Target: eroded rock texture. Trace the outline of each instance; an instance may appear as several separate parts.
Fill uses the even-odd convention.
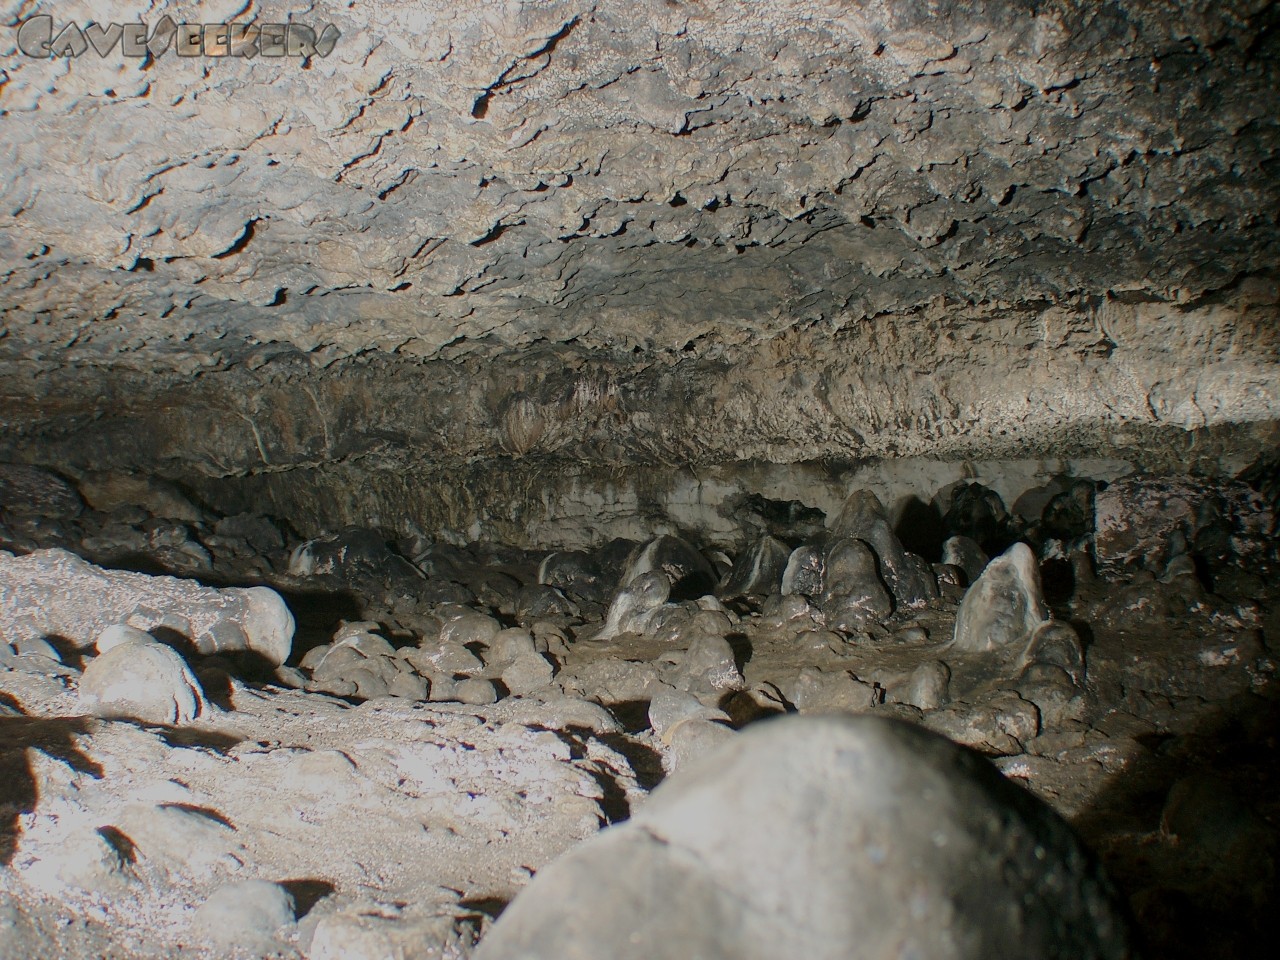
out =
[[[467,468],[498,512],[528,504],[491,479],[525,490],[553,465],[590,462],[555,493],[575,503],[574,482],[601,490],[617,465],[776,463],[887,456],[1140,455],[1177,467],[1202,466],[1255,446],[1277,414],[1276,225],[1277,10],[1268,2],[850,3],[494,2],[316,3],[296,19],[342,32],[330,55],[302,58],[26,58],[15,48],[19,18],[48,13],[61,23],[270,18],[257,4],[160,2],[4,3],[0,10],[0,314],[0,444],[9,460],[33,460],[71,472],[159,465],[169,479],[233,478],[312,528],[388,512],[420,513]],[[461,528],[453,515],[423,521]]]

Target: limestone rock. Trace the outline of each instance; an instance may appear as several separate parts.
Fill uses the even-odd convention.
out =
[[[127,624],[114,624],[107,627],[99,633],[94,643],[94,648],[99,655],[103,654],[116,647],[131,644],[138,644],[155,643],[155,638],[151,634]]]
[[[292,645],[295,620],[278,593],[267,587],[213,589],[188,580],[103,569],[60,549],[49,549],[18,557],[0,553],[0,622],[11,636],[61,636],[80,649],[88,648],[106,627],[123,623],[146,631],[162,627],[182,635],[202,654],[244,651],[278,666],[288,658]]]
[[[876,958],[907,953],[920,958],[987,958],[1008,951],[1039,958],[1124,958],[1132,956],[1122,911],[1107,884],[1062,820],[973,754],[914,726],[869,718],[791,718],[757,723],[709,755],[665,781],[629,822],[606,830],[544,869],[503,914],[476,952],[477,960],[729,958]],[[1045,883],[1053,886],[1053,898],[1034,895]]]
[[[955,535],[962,536],[976,543],[984,550],[995,545],[996,550],[1005,535],[1009,517],[1004,503],[997,492],[979,483],[963,483],[952,489],[950,505],[943,519],[945,525]]]
[[[192,721],[210,709],[199,682],[179,655],[167,646],[152,643],[130,643],[112,648],[89,663],[81,677],[79,691],[81,707],[88,713],[105,718],[126,718],[161,724],[180,724]]]
[[[1036,704],[1023,698],[1013,691],[1004,690],[972,702],[962,700],[926,714],[924,723],[930,729],[943,734],[957,743],[994,755],[1006,755],[1024,753],[1027,743],[1041,733],[1041,714]]]
[[[1178,551],[1170,548],[1172,544],[1190,545],[1198,552],[1217,560],[1233,553],[1247,557],[1254,552],[1275,520],[1263,496],[1242,482],[1194,483],[1174,478],[1135,478],[1116,481],[1097,493],[1094,500],[1095,552],[1099,574],[1113,577],[1142,568],[1161,572]]]
[[[299,577],[329,577],[346,584],[414,584],[422,580],[422,573],[408,561],[394,552],[377,532],[361,528],[350,528],[343,531],[308,541],[295,548],[290,558],[288,570],[291,575]]]
[[[0,512],[21,516],[53,518],[76,517],[83,509],[84,505],[79,494],[72,485],[51,471],[24,464],[0,463]]]
[[[784,571],[781,583],[781,591],[784,596],[801,595],[810,598],[818,598],[824,590],[825,554],[820,547],[806,545],[798,548],[791,553]]]
[[[220,948],[262,952],[281,948],[282,944],[275,939],[277,933],[294,922],[295,903],[292,894],[278,884],[262,880],[245,880],[219,887],[199,908],[192,919],[192,930],[209,944]]]
[[[68,891],[83,891],[100,895],[122,894],[135,879],[128,860],[102,830],[74,830],[58,845],[43,845],[35,850],[34,862],[23,871],[24,879],[52,896],[65,896]]]
[[[719,591],[721,597],[730,598],[746,595],[768,595],[780,589],[784,572],[788,564],[791,552],[783,541],[767,535],[757,541],[739,556]]]
[[[476,938],[475,923],[450,916],[406,917],[394,908],[336,913],[323,917],[316,925],[307,954],[309,960],[429,960],[464,957]]]
[[[989,561],[989,557],[976,541],[968,536],[951,536],[943,544],[942,563],[954,565],[964,571],[969,585],[976,582]]]
[[[825,559],[823,589],[820,604],[829,628],[852,632],[871,621],[881,621],[887,619],[893,611],[893,601],[879,575],[876,556],[866,544],[859,540],[841,539],[829,545]]]
[[[879,563],[879,573],[892,592],[897,608],[904,609],[920,607],[938,596],[938,588],[928,564],[906,551],[890,525],[885,509],[875,494],[867,490],[859,490],[850,495],[832,529],[836,536],[863,541],[870,547]]]
[[[491,681],[477,678],[469,678],[457,681],[454,685],[453,698],[462,703],[474,705],[484,705],[493,703],[498,700],[498,693]]]
[[[1055,620],[1047,620],[1035,627],[1022,658],[1024,667],[1039,663],[1056,666],[1068,674],[1075,685],[1083,685],[1086,677],[1086,666],[1084,649],[1078,634],[1070,624]]]
[[[623,587],[631,586],[640,578],[652,572],[660,572],[667,578],[672,596],[681,599],[689,599],[713,592],[718,579],[712,566],[694,546],[682,538],[664,534],[633,550],[627,561],[621,581]]]
[[[665,573],[651,571],[640,575],[618,591],[610,607],[603,627],[597,635],[598,639],[612,638],[621,633],[644,633],[668,599],[670,592],[670,580]]]
[[[894,699],[899,702],[911,705],[925,711],[936,709],[948,703],[951,672],[946,662],[935,660],[923,663],[912,672],[900,690],[894,690]]]
[[[562,551],[549,554],[541,561],[538,570],[538,583],[555,587],[570,595],[601,603],[607,596],[608,586],[606,574],[595,557],[584,551]]]
[[[547,688],[554,677],[554,667],[545,657],[535,652],[527,652],[517,657],[502,671],[501,678],[510,693],[517,696],[525,696]]]
[[[1002,651],[1014,648],[1026,642],[1038,625],[1050,618],[1041,589],[1038,566],[1031,550],[1026,544],[1017,543],[999,557],[992,561],[965,595],[956,618],[954,648],[968,652]]]

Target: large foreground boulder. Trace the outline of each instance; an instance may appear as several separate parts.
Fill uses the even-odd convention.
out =
[[[877,717],[792,717],[759,723],[661,786],[631,821],[602,832],[545,869],[503,914],[476,954],[476,960],[778,960],[877,960],[902,957],[957,960],[1123,958],[1131,955],[1127,929],[1108,885],[1062,819],[975,754],[914,726]]]
[[[291,651],[295,622],[283,599],[268,587],[214,589],[191,580],[104,569],[61,549],[48,549],[21,556],[0,552],[0,639],[14,640],[55,637],[78,649],[89,649],[106,628],[120,623],[146,631],[165,630],[182,636],[201,654],[243,651],[258,655],[275,666],[284,663]]]

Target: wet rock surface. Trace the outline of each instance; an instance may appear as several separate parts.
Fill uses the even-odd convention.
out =
[[[769,854],[769,870],[731,864],[746,848],[715,846],[731,884],[722,890],[668,847],[649,848],[666,803],[648,792],[670,777],[660,796],[679,797],[717,757],[740,756],[741,790],[711,778],[706,804],[723,814],[801,795],[778,784],[834,791],[825,763],[777,777],[747,746],[770,718],[800,713],[799,728],[828,732],[767,753],[781,763],[801,763],[834,728],[822,715],[859,716],[912,731],[871,736],[868,773],[837,793],[832,845],[896,836],[903,824],[866,827],[881,798],[958,828],[976,850],[920,875],[940,893],[1028,859],[995,841],[1047,830],[1053,888],[1071,894],[1027,929],[1066,924],[1071,935],[1035,955],[1125,955],[1121,926],[1068,922],[1071,910],[1112,907],[1057,822],[1020,791],[1024,788],[1068,822],[1114,878],[1139,942],[1154,956],[1191,957],[1212,943],[1220,956],[1244,957],[1272,931],[1276,822],[1276,541],[1264,532],[1233,544],[1168,529],[1152,562],[1093,577],[1094,528],[1079,529],[1084,479],[1067,477],[1000,515],[989,487],[920,490],[934,508],[896,517],[876,495],[854,489],[823,531],[802,510],[765,537],[747,523],[733,552],[672,534],[601,543],[588,550],[541,552],[478,542],[461,547],[369,529],[304,540],[268,518],[197,510],[182,535],[208,551],[214,588],[174,576],[184,561],[151,539],[134,572],[87,563],[108,531],[158,529],[162,518],[141,506],[50,517],[4,515],[0,659],[2,932],[10,954],[38,957],[108,952],[141,960],[183,950],[196,956],[379,957],[422,948],[444,957],[528,949],[625,955],[636,930],[656,955],[800,948],[814,938],[869,947],[891,927],[828,929],[829,924],[899,917],[903,907],[811,912],[826,890],[850,891],[860,876],[777,878],[808,860]],[[286,663],[199,640],[209,618],[240,616],[246,586],[272,595],[293,623]],[[973,821],[940,814],[905,785],[931,775],[987,792],[970,808],[1025,824],[1030,833],[971,833]],[[803,922],[739,925],[734,903],[816,884]],[[582,895],[600,908],[567,918],[527,881],[545,872],[544,890],[603,870],[619,879]],[[680,903],[704,905],[675,927],[649,928],[644,890],[688,893]],[[968,756],[914,728],[921,727],[991,759],[1010,783],[940,773]],[[976,535],[1000,550],[972,582],[943,558],[977,563]],[[956,919],[911,927],[927,957]],[[627,872],[591,851],[631,843],[641,837]],[[523,599],[532,586],[573,601],[532,611]],[[916,754],[941,757],[940,767],[894,759],[900,735]],[[980,941],[1005,921],[969,910]],[[1188,514],[1212,515],[1219,495],[1209,487]],[[626,826],[547,866],[609,823]],[[1057,559],[1068,533],[1075,562]],[[1004,886],[983,905],[1019,896]],[[897,568],[901,597],[884,579]]]

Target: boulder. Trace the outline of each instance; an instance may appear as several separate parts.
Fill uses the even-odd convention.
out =
[[[122,623],[148,632],[160,628],[183,637],[201,654],[250,652],[277,666],[285,662],[292,648],[295,620],[280,595],[266,587],[214,589],[190,580],[103,569],[61,549],[48,549],[17,557],[0,551],[0,629],[11,640],[19,636],[60,637],[81,650],[90,648],[105,628]]]
[[[1132,955],[1122,911],[1108,884],[1063,820],[979,757],[913,725],[866,717],[789,717],[759,722],[663,782],[630,821],[601,832],[544,869],[505,911],[475,953],[475,960],[684,960],[692,956],[714,960],[867,960],[908,956],[924,960],[987,960],[994,957],[1031,957],[1040,960],[1118,960]]]
[[[101,717],[133,719],[149,723],[178,724],[189,722],[209,710],[201,685],[179,655],[168,647],[158,643],[138,643],[134,642],[113,647],[90,662],[80,680],[79,694],[81,706],[90,714]]]

